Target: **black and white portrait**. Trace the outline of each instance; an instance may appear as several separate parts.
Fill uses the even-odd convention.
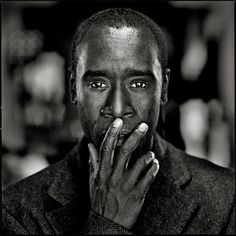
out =
[[[235,234],[235,185],[234,60],[234,1],[23,1],[3,1],[2,7],[2,213],[1,234],[51,235],[120,234]]]

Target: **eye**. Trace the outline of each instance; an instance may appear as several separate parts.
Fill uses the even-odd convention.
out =
[[[130,87],[133,88],[147,88],[149,86],[147,82],[139,82],[141,81],[132,83]]]
[[[109,86],[104,83],[98,81],[95,81],[91,82],[88,84],[89,88],[99,88],[97,89],[102,88],[109,88],[107,87]]]

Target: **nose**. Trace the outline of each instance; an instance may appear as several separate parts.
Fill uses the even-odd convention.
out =
[[[130,98],[125,89],[126,88],[121,88],[121,86],[117,86],[117,87],[110,91],[110,93],[107,99],[107,105],[104,110],[104,115],[108,116],[112,116],[114,118],[127,118],[133,116],[134,112],[131,106],[131,103]]]

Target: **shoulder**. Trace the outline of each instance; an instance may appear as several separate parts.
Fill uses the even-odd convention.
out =
[[[186,186],[185,191],[197,204],[199,206],[197,216],[199,222],[202,222],[201,225],[206,225],[207,228],[210,225],[216,225],[216,227],[221,227],[221,232],[234,232],[235,228],[234,224],[235,220],[235,173],[234,169],[221,167],[211,162],[204,159],[191,156],[186,154],[184,159],[191,176],[191,180],[188,186]]]
[[[58,193],[66,197],[71,195],[78,176],[77,175],[79,166],[75,162],[75,157],[78,157],[78,146],[76,146],[64,159],[46,168],[35,174],[23,179],[17,183],[6,188],[2,193],[2,228],[4,232],[18,234],[38,234],[43,232],[52,233],[51,229],[47,222],[46,215],[47,214],[61,206],[61,204],[56,198]]]
[[[8,186],[7,188],[3,190],[2,195],[2,203],[8,210],[13,211],[17,210],[17,206],[28,208],[37,208],[39,209],[44,207],[42,204],[47,196],[47,192],[49,188],[52,184],[55,179],[59,180],[65,171],[66,173],[70,167],[71,156],[73,156],[74,148],[64,159],[56,163],[51,165],[44,169],[30,176],[23,179],[17,183],[13,185]]]
[[[186,167],[187,171],[189,172],[190,178],[189,182],[183,187],[195,200],[203,205],[211,212],[216,211],[216,205],[217,207],[217,211],[222,214],[225,212],[226,215],[231,210],[234,203],[235,193],[235,170],[232,168],[228,168],[222,167],[211,162],[205,159],[193,156],[179,150],[178,149],[179,156]]]
[[[170,167],[172,175],[176,176],[180,179],[184,177],[188,176],[187,180],[188,180],[182,188],[188,190],[191,194],[193,198],[197,198],[201,201],[206,201],[210,200],[216,203],[221,203],[222,205],[227,204],[231,205],[234,199],[235,191],[235,170],[232,168],[228,168],[222,167],[211,162],[205,159],[197,157],[190,155],[183,151],[175,147],[171,144],[164,140],[162,146],[166,145],[165,146],[165,154],[168,158],[168,165],[172,166]]]
[[[234,185],[235,179],[235,169],[231,168],[226,168],[215,164],[206,159],[190,155],[187,153],[175,147],[171,144],[164,140],[166,146],[165,149],[165,153],[168,157],[168,158],[172,165],[178,164],[178,166],[182,166],[189,172],[191,177],[191,181],[195,184],[199,184],[202,186],[207,186],[211,187],[212,185],[219,186],[222,188],[227,188],[228,186],[230,191]]]
[[[35,211],[38,214],[43,211],[45,207],[44,204],[46,201],[47,194],[47,190],[49,185],[52,180],[53,173],[61,163],[57,163],[44,169],[41,171],[22,180],[17,183],[6,188],[2,193],[2,229],[4,233],[23,234],[35,234],[40,231],[35,224],[33,215]]]
[[[234,220],[235,195],[235,170],[232,168],[225,168],[215,164],[205,159],[190,155],[183,151],[182,151],[167,143],[167,151],[169,162],[172,167],[173,172],[178,172],[178,176],[188,176],[180,186],[181,194],[188,197],[191,201],[195,202],[198,207],[197,220],[207,225],[209,223],[223,225],[227,227],[232,224],[228,222]],[[181,167],[182,169],[181,174],[179,174]]]
[[[54,164],[30,176],[23,179],[17,183],[13,185],[8,186],[3,192],[2,195],[2,204],[9,207],[14,206],[18,203],[22,204],[23,205],[29,205],[34,202],[38,199],[42,198],[45,193],[50,185],[51,180],[52,181],[54,170],[56,170],[59,165],[60,167],[61,163],[61,162]]]
[[[235,195],[235,171],[232,169],[219,166],[204,159],[199,158],[190,156],[186,156],[186,165],[187,165],[192,177],[191,183],[192,187],[192,191],[195,192],[196,196],[208,206],[212,206],[213,211],[215,206],[224,211],[223,209],[231,209],[234,201]]]
[[[192,176],[192,181],[196,184],[202,184],[201,185],[209,188],[209,191],[214,185],[214,188],[210,190],[217,191],[219,187],[221,190],[232,191],[233,191],[235,179],[235,170],[232,168],[228,168],[222,167],[202,158],[196,157],[186,154],[183,157],[185,163]]]

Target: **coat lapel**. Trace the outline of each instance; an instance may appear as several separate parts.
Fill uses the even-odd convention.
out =
[[[179,234],[183,231],[191,217],[198,209],[198,206],[188,194],[181,193],[181,189],[179,189],[176,185],[165,180],[159,175],[159,179],[146,195],[145,201],[139,219],[136,224],[134,231],[141,234]],[[162,183],[159,182],[162,181]]]
[[[88,166],[82,161],[81,155],[86,156],[88,151],[82,146],[83,141],[82,140],[81,145],[77,145],[66,157],[63,162],[57,170],[55,174],[55,178],[48,191],[48,194],[52,201],[57,202],[57,207],[51,209],[45,213],[48,221],[56,234],[62,234],[66,233],[68,234],[79,233],[85,223],[86,217],[89,211],[89,202],[88,179]]]
[[[154,148],[153,150],[160,163],[160,169],[155,181],[150,188],[146,195],[143,207],[138,220],[135,225],[134,229],[135,233],[142,234],[178,234],[182,233],[193,215],[199,210],[199,206],[187,192],[184,188],[191,182],[191,176],[183,162],[181,156],[185,154],[174,148],[172,145],[168,144],[157,135]]]
[[[78,198],[76,198],[76,200],[70,202],[64,205],[59,208],[46,213],[46,217],[50,224],[56,234],[68,234],[83,233],[83,230],[85,222],[86,221],[89,210],[88,209],[88,204],[85,202],[86,200],[81,202],[82,199]]]

